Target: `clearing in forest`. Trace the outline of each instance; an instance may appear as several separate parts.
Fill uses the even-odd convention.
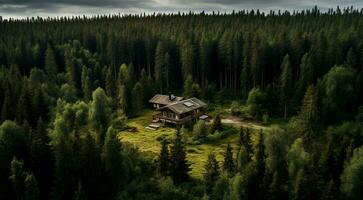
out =
[[[153,110],[145,110],[140,117],[129,119],[127,124],[130,129],[120,132],[119,137],[123,143],[127,143],[133,145],[139,149],[139,151],[146,155],[156,159],[159,154],[160,148],[161,147],[160,142],[163,138],[173,138],[177,129],[169,127],[162,127],[157,130],[150,130],[145,128],[149,125],[152,118]],[[234,156],[236,156],[237,150],[237,146],[239,138],[239,134],[231,134],[225,138],[217,141],[203,143],[198,145],[186,144],[187,159],[190,164],[192,169],[190,175],[194,178],[201,179],[203,175],[205,163],[210,152],[215,152],[218,161],[222,164],[224,152],[228,142],[232,145],[234,152]],[[245,126],[254,129],[265,129],[266,127],[249,122],[244,122],[235,117],[228,117],[230,116],[222,118],[222,123],[237,126]]]

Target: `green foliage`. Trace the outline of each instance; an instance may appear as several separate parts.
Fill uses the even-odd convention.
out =
[[[182,139],[180,134],[177,130],[176,136],[172,143],[170,150],[170,157],[171,155],[170,162],[171,160],[170,168],[170,172],[173,179],[174,183],[179,184],[189,178],[188,172],[190,171],[190,166],[187,162],[186,158],[185,147],[183,143],[182,144]]]
[[[137,83],[136,83],[132,91],[132,108],[134,115],[138,115],[141,111],[143,106],[143,90],[142,86],[139,82]]]
[[[108,126],[109,121],[111,112],[110,103],[108,97],[105,93],[103,89],[99,88],[98,88],[93,92],[92,97],[93,101],[92,99],[90,110],[90,119],[96,131],[98,131],[102,133]],[[102,134],[100,137],[102,139],[99,141],[103,141],[103,139]]]
[[[11,162],[10,170],[11,168],[11,176],[9,177],[12,182],[14,190],[15,190],[17,199],[23,199],[25,195],[25,187],[24,182],[26,175],[26,174],[24,171],[24,165],[23,161],[16,160],[15,156]]]
[[[238,102],[237,101],[233,101],[231,105],[231,109],[230,107],[231,111],[231,114],[235,116],[238,116],[240,113],[240,106]]]
[[[362,198],[362,194],[361,189],[363,185],[362,181],[363,169],[363,149],[359,148],[354,150],[353,156],[350,161],[348,161],[344,169],[343,173],[341,177],[342,184],[341,187],[341,191],[347,198],[348,199],[360,199]]]
[[[283,110],[283,115],[285,119],[286,119],[290,109],[289,108],[289,99],[292,92],[293,82],[293,77],[290,60],[290,56],[287,54],[284,58],[282,63],[281,66],[281,73],[279,79],[280,99],[281,107]]]
[[[315,87],[311,85],[312,86],[309,86],[306,92],[302,103],[301,110],[298,116],[298,126],[296,131],[298,132],[299,136],[301,136],[303,140],[304,145],[305,149],[310,147],[313,140],[316,136],[315,137],[314,132],[316,132],[316,125],[318,116],[318,96],[317,91]]]
[[[323,118],[326,123],[336,122],[339,120],[346,119],[350,112],[352,112],[354,108],[352,107],[355,105],[357,97],[356,94],[356,85],[355,87],[356,79],[356,74],[355,70],[341,66],[335,66],[324,76],[320,86],[322,89],[323,100],[322,101],[323,109]]]
[[[25,191],[25,195],[24,193],[25,198],[23,199],[28,200],[38,200],[40,197],[40,192],[39,192],[37,180],[35,178],[33,174],[27,174],[27,175],[24,181]]]
[[[259,119],[264,112],[265,114],[265,110],[264,105],[266,101],[266,97],[264,93],[258,88],[254,88],[252,89],[251,89],[248,95],[247,103],[249,114],[253,116],[258,119],[258,117]]]
[[[189,73],[184,83],[184,91],[183,96],[187,98],[193,97],[193,79],[191,75]]]
[[[301,137],[295,140],[295,141],[291,146],[287,154],[287,162],[289,175],[291,179],[295,179],[300,170],[306,170],[310,164],[311,159],[311,155],[305,151]]]
[[[158,163],[158,169],[159,173],[163,176],[167,176],[169,174],[170,162],[169,149],[167,141],[164,138],[161,143],[161,148]]]
[[[214,131],[221,131],[222,129],[221,118],[219,114],[217,114],[213,120],[213,122],[211,126],[211,130],[210,133],[213,134],[216,132]]]
[[[204,167],[205,171],[205,172],[203,175],[204,180],[206,187],[207,194],[208,193],[210,193],[213,187],[215,182],[219,177],[220,171],[219,164],[214,153],[210,153]]]
[[[233,172],[234,174],[236,168],[234,158],[233,160],[233,155],[232,148],[228,142],[224,155],[223,170],[227,172],[228,174],[233,175]]]
[[[194,125],[193,130],[193,136],[194,140],[196,140],[202,142],[207,138],[208,134],[208,129],[205,123],[205,121],[201,120],[200,120]]]

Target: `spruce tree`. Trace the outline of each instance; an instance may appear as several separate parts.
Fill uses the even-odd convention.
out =
[[[143,105],[143,96],[142,85],[138,82],[137,82],[134,87],[132,91],[132,111],[133,115],[137,116],[137,115],[141,113]]]
[[[169,175],[170,161],[169,149],[168,144],[166,140],[162,140],[161,144],[161,148],[159,156],[158,164],[158,168],[159,174],[160,174],[165,177],[165,176]]]
[[[190,164],[187,163],[186,156],[185,147],[182,141],[182,139],[179,130],[176,132],[176,136],[172,143],[170,151],[171,159],[170,172],[172,177],[174,181],[174,183],[179,184],[184,181],[186,181],[189,177],[188,173],[191,169],[190,168]]]
[[[242,145],[245,149],[246,153],[246,155],[249,161],[252,160],[253,152],[253,147],[251,138],[250,129],[248,128],[241,127],[239,131],[239,141],[241,147]]]
[[[286,119],[289,113],[289,104],[290,100],[289,99],[292,91],[293,81],[293,76],[291,67],[290,58],[288,54],[284,57],[284,59],[281,66],[281,73],[279,78],[280,96],[280,101],[282,105],[281,105],[283,109],[283,115],[285,119]]]
[[[212,124],[210,133],[212,134],[216,131],[221,131],[222,127],[220,114],[217,114],[214,119]]]
[[[19,200],[23,199],[25,194],[25,188],[24,181],[26,177],[26,174],[24,170],[24,165],[23,161],[16,159],[15,156],[11,162],[10,168],[11,170],[11,176],[9,177],[11,181],[12,182],[16,197]]]
[[[206,190],[208,194],[210,193],[214,185],[214,184],[219,177],[220,172],[219,167],[218,160],[217,162],[216,157],[214,153],[210,153],[204,167],[205,171],[205,172],[203,175],[204,181],[206,186]]]
[[[40,199],[40,192],[39,190],[37,181],[33,174],[27,174],[27,175],[24,182],[25,187],[25,191],[24,200],[36,200]]]
[[[193,84],[193,80],[191,75],[189,74],[186,79],[184,83],[184,92],[183,94],[185,98],[188,98],[193,97],[193,87],[192,89]]]
[[[122,148],[121,144],[118,138],[117,137],[117,131],[111,127],[109,127],[107,131],[105,140],[102,151],[102,159],[104,164],[104,168],[108,178],[110,180],[108,185],[110,189],[112,195],[111,196],[115,195],[118,190],[121,189],[121,185],[123,182],[122,178],[123,174],[122,173],[124,169],[122,163],[122,156],[121,152]]]
[[[301,110],[298,116],[298,127],[297,131],[298,131],[303,140],[304,148],[308,150],[310,149],[312,141],[315,136],[314,135],[314,126],[317,121],[317,102],[317,93],[316,88],[312,85],[310,86],[309,86],[306,92],[302,103]]]
[[[45,70],[48,76],[50,81],[56,81],[56,76],[58,72],[58,66],[55,59],[55,55],[52,47],[48,44],[47,48],[45,52],[45,60],[44,58],[45,66]]]
[[[235,173],[236,167],[234,162],[232,148],[228,142],[224,155],[223,170],[227,172],[228,174],[233,175]]]

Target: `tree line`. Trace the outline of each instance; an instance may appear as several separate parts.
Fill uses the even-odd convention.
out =
[[[156,199],[332,199],[360,199],[360,180],[362,168],[363,76],[363,11],[354,8],[332,9],[324,13],[316,8],[299,12],[271,12],[266,14],[256,10],[229,13],[190,13],[84,17],[37,18],[0,20],[0,125],[0,199],[92,199],[142,199],[147,196]],[[232,112],[263,121],[268,118],[280,119],[286,122],[286,127],[268,132],[255,133],[257,142],[253,144],[250,130],[241,129],[238,148],[233,144],[227,146],[223,165],[217,162],[213,153],[208,158],[203,182],[188,178],[189,165],[185,157],[184,143],[178,133],[170,145],[164,141],[157,163],[140,156],[136,149],[120,142],[117,135],[125,126],[127,118],[137,116],[153,94],[169,92],[189,97],[195,96],[211,103],[224,105],[232,103]],[[216,138],[225,134],[220,122],[209,127],[199,121],[193,128],[193,139],[203,143],[210,137]]]

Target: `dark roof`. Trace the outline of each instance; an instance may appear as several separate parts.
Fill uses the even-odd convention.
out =
[[[169,100],[169,95],[164,95],[158,94],[153,97],[153,98],[149,100],[150,103],[166,105],[176,102],[177,102],[183,99],[183,97],[179,97],[172,95],[173,100]]]
[[[189,112],[199,108],[206,107],[207,105],[207,104],[200,100],[194,97],[189,99],[184,100],[169,104],[169,105],[159,108],[159,110],[163,109],[168,108],[174,112],[174,113],[181,114]]]

